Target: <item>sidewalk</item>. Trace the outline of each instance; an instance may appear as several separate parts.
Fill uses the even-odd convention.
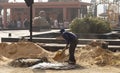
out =
[[[0,33],[0,41],[1,43],[1,38],[4,37],[9,37],[9,33],[11,33],[11,37],[16,38],[20,38],[24,36],[30,36],[30,34],[29,30],[1,30]],[[59,30],[48,30],[50,31],[45,31],[37,32],[33,32],[32,35],[42,34],[54,32],[59,32]]]

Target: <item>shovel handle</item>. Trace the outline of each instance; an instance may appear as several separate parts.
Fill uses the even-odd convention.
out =
[[[66,48],[63,48],[62,52],[63,52],[68,48],[64,47]]]

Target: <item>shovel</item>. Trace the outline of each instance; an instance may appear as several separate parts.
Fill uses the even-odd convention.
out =
[[[66,48],[64,48],[61,52],[60,50],[58,51],[57,52],[53,58],[55,61],[59,61],[63,60],[66,56],[65,52]]]

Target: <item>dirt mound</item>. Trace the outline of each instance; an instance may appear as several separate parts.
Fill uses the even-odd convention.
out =
[[[49,52],[45,50],[41,47],[34,43],[30,42],[16,42],[14,43],[0,43],[0,62],[3,62],[10,59],[26,58],[31,58],[33,59],[46,57],[50,62],[54,62],[53,58],[54,59],[53,56],[57,53],[61,51],[58,51],[54,53],[50,52]],[[78,48],[76,49],[75,54],[76,60],[78,64],[91,65],[95,65],[93,64],[101,66],[111,65],[118,66],[120,67],[120,52],[117,53],[109,51],[110,50],[104,49],[102,48],[98,42],[97,44],[94,42],[95,43],[91,42],[93,43],[85,46],[86,47]],[[67,49],[62,56],[61,54],[62,57],[59,56],[60,58],[55,59],[55,61],[62,62],[67,61],[69,57],[69,53]],[[94,44],[96,45],[93,45]]]
[[[80,48],[76,48],[75,54],[76,60],[78,64],[89,65],[95,65],[104,66],[109,65],[120,66],[120,52],[116,53],[106,49],[103,49],[103,46],[101,45],[105,44],[104,48],[105,47],[106,48],[107,47],[105,42],[101,43],[103,42],[97,41],[92,41],[92,42],[84,47]],[[66,60],[68,60],[69,55],[68,50],[66,50],[63,55],[61,55],[60,59],[59,57],[57,61],[64,62]],[[58,52],[59,54],[59,51]]]
[[[76,57],[78,63],[89,64],[93,65],[94,64],[101,66],[110,65],[120,66],[120,56],[119,56],[120,52],[118,52],[119,54],[116,54],[116,53],[109,50],[107,50],[107,45],[109,44],[103,41],[92,41],[92,42],[84,47],[80,48],[76,50],[76,55],[75,53]]]
[[[95,64],[100,66],[111,65],[120,65],[120,57],[118,55],[114,55],[114,53],[108,50],[104,49],[102,49],[102,48],[98,46],[96,47],[87,46],[83,48],[82,48],[78,50],[77,49],[76,58],[78,63],[87,64],[91,64],[91,65]],[[85,48],[89,48],[89,50],[87,49],[83,49]]]
[[[36,58],[47,57],[51,56],[52,53],[45,50],[41,47],[36,44],[35,44],[31,42],[17,42],[13,43],[0,43],[0,56],[4,56],[4,57],[12,59],[23,58]]]

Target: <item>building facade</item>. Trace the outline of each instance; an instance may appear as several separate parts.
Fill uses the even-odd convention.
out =
[[[59,18],[61,21],[61,22],[65,21],[69,21],[69,22],[73,20],[73,19],[77,17],[81,17],[81,18],[86,16],[87,12],[87,6],[88,6],[92,5],[90,3],[80,2],[37,2],[33,4],[33,18],[37,16],[38,16],[40,10],[44,10],[51,19],[54,20]],[[29,20],[30,16],[30,12],[29,7],[27,7],[25,3],[0,3],[0,7],[4,8],[3,9],[3,19],[2,17],[4,27],[8,26],[7,25],[7,21],[21,20],[23,23],[24,19],[28,18]],[[10,20],[7,20],[7,9],[10,9]]]

